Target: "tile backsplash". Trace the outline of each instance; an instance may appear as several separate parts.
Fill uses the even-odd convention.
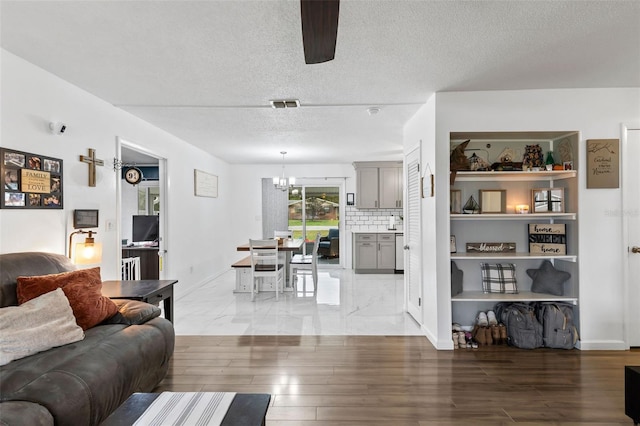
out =
[[[359,209],[354,206],[346,206],[345,225],[347,231],[374,231],[387,230],[389,222],[389,218],[392,214],[395,217],[396,229],[402,231],[402,221],[400,217],[403,213],[403,209]]]

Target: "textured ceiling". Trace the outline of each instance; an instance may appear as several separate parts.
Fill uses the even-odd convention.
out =
[[[399,159],[402,151],[402,126],[434,92],[445,91],[610,87],[640,87],[640,1],[612,1],[393,1],[341,0],[336,59],[325,64],[305,65],[302,45],[299,2],[286,0],[244,1],[0,1],[2,47],[117,106],[229,162],[234,163],[280,163],[280,150],[288,151],[287,163],[345,163],[357,160]],[[269,107],[269,99],[300,98],[300,109],[274,110]],[[380,106],[380,114],[369,116],[365,110],[370,106]]]

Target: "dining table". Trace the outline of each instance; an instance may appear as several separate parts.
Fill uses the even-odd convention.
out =
[[[288,239],[286,238],[281,240],[282,244],[278,244],[278,251],[284,252],[284,256],[285,260],[284,264],[285,290],[291,290],[292,286],[289,278],[288,273],[291,257],[292,252],[301,250],[304,243],[304,239]],[[237,246],[237,251],[250,251],[250,245],[248,242]]]

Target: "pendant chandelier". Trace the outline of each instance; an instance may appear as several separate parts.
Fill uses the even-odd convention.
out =
[[[287,151],[281,151],[283,159],[282,170],[282,176],[273,177],[273,183],[276,188],[286,192],[290,188],[295,184],[295,177],[285,177],[285,169],[284,158]]]

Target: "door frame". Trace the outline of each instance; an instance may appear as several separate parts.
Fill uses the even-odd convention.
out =
[[[165,279],[169,274],[166,272],[170,270],[170,258],[167,257],[168,237],[168,206],[169,202],[168,195],[168,184],[167,159],[142,146],[127,139],[117,136],[116,139],[116,160],[119,161],[122,157],[122,148],[125,147],[128,149],[142,153],[158,160],[159,176],[158,182],[160,197],[159,242],[158,251],[160,267],[159,274],[159,279]],[[118,168],[116,175],[116,214],[117,218],[116,223],[116,230],[119,242],[121,240],[122,224],[122,182],[120,170]],[[117,270],[120,270],[120,266],[122,261],[122,255],[121,244],[117,244],[118,252],[116,257],[117,261]]]
[[[296,186],[305,187],[338,187],[339,199],[339,212],[340,218],[338,226],[340,238],[339,239],[339,245],[340,255],[338,264],[319,264],[322,268],[333,269],[345,269],[346,255],[342,253],[346,253],[345,228],[346,206],[346,178],[334,178],[330,177],[320,178],[303,177],[301,178],[296,178]],[[305,205],[303,201],[303,214],[305,214]],[[306,231],[306,226],[304,228]]]
[[[418,262],[418,271],[412,272],[410,265],[411,250],[419,250],[418,257],[421,260],[422,252],[422,202],[420,193],[417,194],[418,200],[418,216],[416,219],[418,230],[418,241],[408,241],[408,236],[407,227],[410,221],[409,212],[410,201],[409,196],[409,157],[413,155],[417,155],[418,165],[418,177],[419,181],[418,185],[421,185],[422,144],[421,142],[416,147],[405,154],[403,163],[404,173],[404,182],[403,195],[405,202],[403,202],[403,213],[405,218],[403,231],[405,247],[413,243],[409,250],[405,250],[404,262],[405,302],[405,309],[418,324],[423,325],[423,304],[419,302],[418,306],[414,306],[409,304],[410,292],[409,284],[412,273],[418,276],[418,281],[417,285],[419,301],[423,298],[422,274],[422,262]]]
[[[621,130],[622,183],[621,217],[622,215],[622,250],[623,268],[622,272],[623,278],[623,293],[625,302],[624,305],[624,318],[623,335],[626,349],[630,349],[630,326],[631,314],[633,310],[632,303],[630,299],[630,291],[629,260],[629,248],[630,244],[629,237],[629,217],[630,215],[628,203],[632,196],[631,191],[631,175],[630,171],[632,167],[637,167],[637,165],[633,164],[628,154],[629,149],[628,144],[628,130],[636,130],[640,131],[640,122],[633,122],[631,123],[621,123]]]

